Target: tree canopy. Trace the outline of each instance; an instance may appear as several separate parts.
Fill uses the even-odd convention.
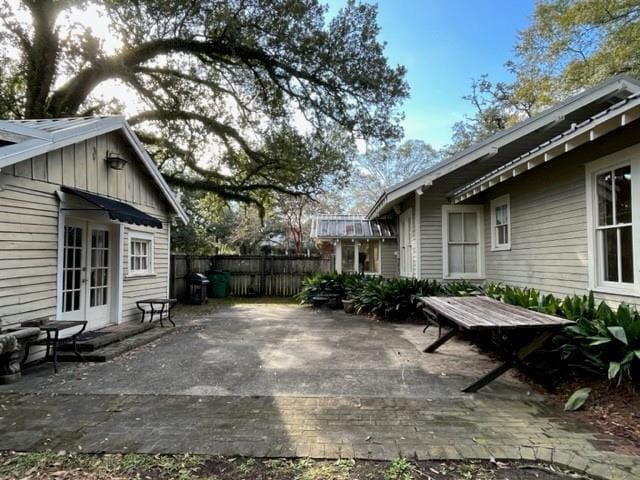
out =
[[[122,98],[102,98],[96,93],[104,82],[115,81],[134,94],[139,107],[129,120],[168,179],[175,187],[212,192],[221,198],[260,205],[269,192],[306,195],[317,193],[329,172],[335,182],[345,181],[349,163],[343,159],[356,138],[392,139],[400,136],[398,104],[409,94],[403,66],[389,66],[380,40],[376,6],[349,1],[332,19],[327,19],[327,8],[317,0],[106,0],[0,0],[0,60],[4,63],[0,79],[0,113],[1,117],[34,118],[114,113],[123,110]],[[109,48],[83,20],[83,11],[96,10],[108,24],[116,46]]]
[[[464,97],[474,105],[474,114],[454,125],[452,143],[445,151],[450,155],[561,101],[565,98],[622,72],[640,78],[640,0],[538,0],[530,25],[521,32],[515,47],[515,57],[506,64],[516,79],[510,83],[491,82],[485,74],[472,82],[470,94]]]
[[[640,0],[539,0],[531,24],[521,33],[516,48],[516,58],[508,65],[517,76],[514,93],[518,99],[525,99],[541,108],[617,74],[623,73],[640,77]]]
[[[350,210],[359,213],[366,213],[384,191],[391,186],[423,171],[440,160],[440,154],[431,146],[420,140],[407,140],[399,144],[386,144],[370,145],[366,153],[354,156],[353,165],[353,172],[347,192],[350,197]]]

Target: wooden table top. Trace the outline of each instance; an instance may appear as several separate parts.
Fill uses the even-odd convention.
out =
[[[575,322],[563,318],[526,309],[522,307],[506,304],[485,296],[471,296],[467,297],[417,297],[426,308],[456,324],[461,328],[469,330],[513,329],[530,328],[558,328],[570,325]]]

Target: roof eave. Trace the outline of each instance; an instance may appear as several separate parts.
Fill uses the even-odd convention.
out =
[[[529,119],[519,123],[508,129],[497,133],[481,142],[462,151],[450,158],[416,175],[394,185],[382,194],[366,216],[371,219],[382,213],[385,205],[394,203],[406,196],[412,191],[470,163],[474,161],[495,153],[499,148],[512,142],[536,130],[556,122],[558,117],[582,107],[600,98],[604,98],[624,89],[634,92],[640,91],[640,81],[622,74],[612,78],[604,83],[597,85],[554,106]]]
[[[577,128],[565,132],[556,139],[542,144],[523,155],[451,192],[447,196],[455,203],[459,203],[475,196],[491,188],[496,185],[559,157],[568,152],[578,147],[595,140],[617,129],[626,126],[640,118],[640,95],[628,100],[621,107],[599,113]]]
[[[122,130],[128,140],[180,220],[185,223],[189,221],[188,216],[161,174],[156,165],[124,117],[120,116],[101,118],[80,127],[59,130],[51,134],[47,134],[47,140],[43,135],[37,136],[32,132],[38,130],[18,125],[21,132],[31,131],[31,139],[12,145],[8,145],[2,148],[2,156],[0,156],[0,169],[30,158],[100,135],[118,130]]]

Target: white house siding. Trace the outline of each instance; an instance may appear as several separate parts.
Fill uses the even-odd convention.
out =
[[[123,320],[133,318],[135,306],[133,300],[136,293],[144,292],[144,296],[155,295],[166,296],[168,257],[168,232],[169,210],[162,197],[131,150],[117,132],[93,138],[4,168],[0,173],[0,316],[3,326],[35,318],[56,316],[56,295],[58,204],[55,192],[62,185],[79,188],[127,202],[163,221],[163,229],[154,229],[156,278],[130,280],[125,278],[123,285],[124,299]],[[118,152],[130,161],[120,173],[109,169],[104,160],[107,150]]]
[[[445,192],[441,186],[436,184],[431,188],[426,190],[421,197],[421,206],[420,211],[421,217],[420,240],[421,253],[420,257],[422,278],[442,280],[443,275],[443,267],[442,263],[443,259],[442,244],[442,205],[448,203],[446,199]]]
[[[389,278],[397,277],[399,268],[397,252],[398,252],[398,244],[396,240],[387,240],[381,242],[381,276]]]
[[[488,194],[485,210],[485,263],[486,281],[499,282],[515,286],[526,286],[561,295],[586,292],[588,288],[588,272],[585,179],[584,167],[572,161],[558,160],[553,163],[515,179]],[[491,251],[491,214],[488,201],[506,193],[510,194],[511,232],[511,251]]]
[[[128,321],[140,318],[140,312],[136,306],[135,301],[145,298],[166,298],[168,293],[169,263],[168,231],[166,218],[162,218],[163,226],[162,230],[135,226],[126,226],[124,234],[124,255],[125,263],[124,268],[123,297],[123,308],[122,321]],[[132,231],[148,232],[153,234],[154,251],[153,266],[154,274],[149,276],[129,277],[129,239]],[[160,220],[160,212],[155,213],[150,209],[140,209]]]
[[[602,142],[589,144],[496,187],[486,192],[482,198],[485,204],[485,258],[486,280],[517,286],[533,287],[544,292],[562,296],[570,294],[584,295],[589,289],[587,243],[587,218],[585,164],[630,145],[637,136],[630,136],[628,131],[618,133],[605,138]],[[511,251],[491,251],[490,200],[505,194],[510,194],[511,230]],[[617,303],[624,300],[630,303],[640,303],[639,298],[599,294],[595,296]],[[479,201],[470,200],[471,204]]]
[[[415,195],[410,195],[410,197],[408,198],[399,205],[401,214],[410,209],[412,210],[412,214],[411,218],[413,223],[412,235],[410,241],[413,254],[413,263],[412,270],[416,277],[417,267],[417,256],[415,251],[416,245],[416,236],[417,230],[415,223]],[[398,254],[399,255],[401,246],[403,242],[401,228],[398,223],[398,231],[397,248]],[[400,274],[400,264],[398,263],[398,276]],[[400,257],[398,256],[398,262],[400,261]]]

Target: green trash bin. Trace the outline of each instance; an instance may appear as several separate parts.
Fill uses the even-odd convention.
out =
[[[208,296],[211,298],[223,298],[228,296],[230,283],[230,272],[216,271],[207,272],[207,277],[210,281],[208,292]]]

